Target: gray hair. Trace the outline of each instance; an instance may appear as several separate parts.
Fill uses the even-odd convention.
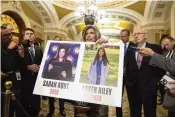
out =
[[[140,30],[142,30],[143,34],[144,32],[145,40],[146,40],[148,36],[147,32],[148,34],[148,29],[146,27],[142,26],[137,26],[139,27],[135,27],[134,32],[135,34],[135,31]]]
[[[90,25],[88,25],[83,29],[82,34],[83,39],[86,43],[86,31],[89,29],[94,29],[96,33],[96,40],[97,40],[101,38],[101,34],[99,30],[96,26]]]

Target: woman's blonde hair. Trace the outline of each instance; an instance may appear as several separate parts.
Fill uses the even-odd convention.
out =
[[[101,34],[99,30],[96,26],[90,25],[88,25],[83,29],[82,34],[83,39],[86,43],[86,33],[88,29],[94,29],[96,34],[96,40],[100,39],[101,38]]]

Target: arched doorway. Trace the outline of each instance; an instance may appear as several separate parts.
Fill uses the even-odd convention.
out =
[[[2,13],[1,16],[1,23],[0,21],[1,25],[0,23],[1,27],[3,24],[12,24],[14,28],[14,32],[19,34],[20,37],[22,37],[22,33],[21,33],[25,28],[26,27],[24,21],[23,20],[19,15],[12,11],[6,11]]]

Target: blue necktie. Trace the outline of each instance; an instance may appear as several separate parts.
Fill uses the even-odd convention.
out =
[[[124,56],[126,54],[127,46],[125,42],[124,45]]]

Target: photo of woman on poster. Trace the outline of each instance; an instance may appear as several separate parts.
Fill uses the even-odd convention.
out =
[[[46,67],[44,74],[44,77],[50,79],[60,80],[67,81],[72,81],[72,65],[71,61],[67,60],[67,56],[66,55],[69,50],[69,48],[65,45],[60,45],[55,57],[51,59]]]
[[[91,64],[89,69],[88,76],[90,84],[101,85],[105,85],[105,81],[107,77],[108,73],[108,62],[109,64],[107,57],[104,47],[100,47],[97,52],[96,55],[91,62]]]

